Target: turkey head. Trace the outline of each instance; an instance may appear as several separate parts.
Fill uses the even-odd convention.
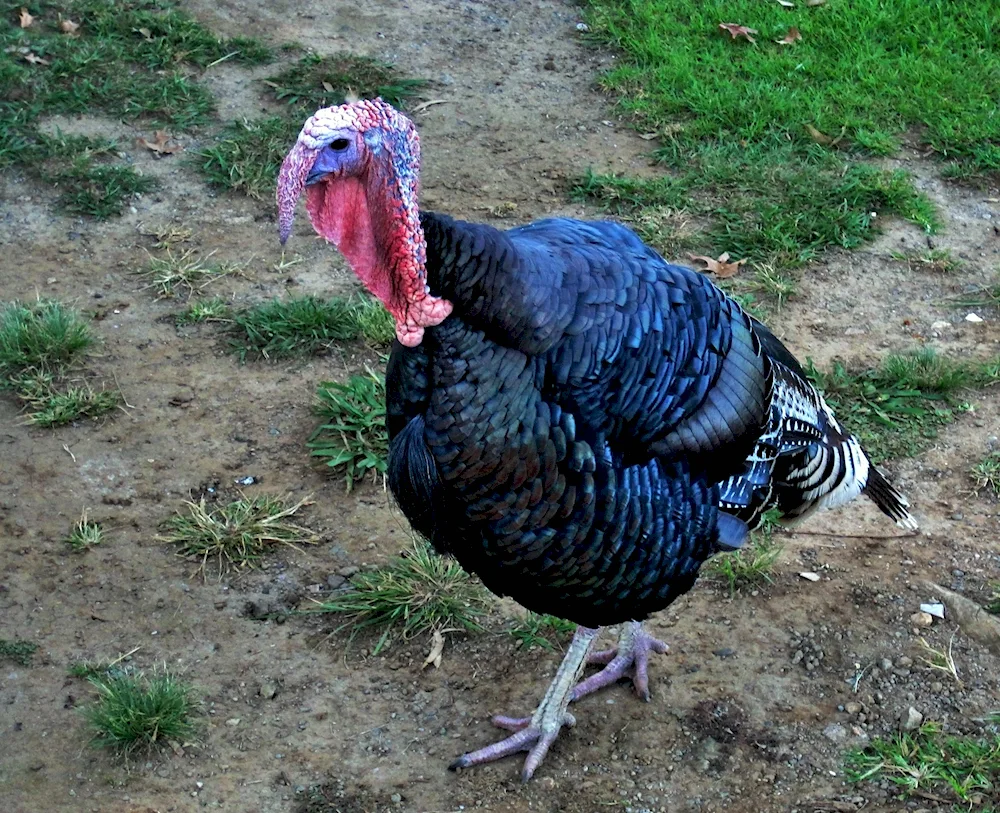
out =
[[[316,233],[337,246],[363,284],[382,302],[395,319],[397,340],[408,348],[420,345],[425,327],[439,324],[452,312],[451,302],[432,295],[426,283],[426,243],[420,223],[417,199],[419,183],[419,138],[411,121],[379,98],[321,109],[306,121],[295,144],[282,163],[277,188],[280,239],[283,245],[290,234],[297,200],[305,189],[307,211]]]

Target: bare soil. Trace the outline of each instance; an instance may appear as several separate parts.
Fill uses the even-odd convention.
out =
[[[0,180],[5,205],[0,221],[0,300],[55,297],[98,315],[93,325],[103,344],[89,371],[119,385],[130,405],[110,420],[48,431],[27,427],[10,397],[0,398],[0,637],[29,639],[41,645],[30,668],[0,661],[0,807],[7,811],[383,811],[899,810],[888,785],[846,785],[841,755],[848,746],[897,729],[900,714],[911,706],[957,731],[976,730],[976,719],[1000,706],[998,658],[958,631],[953,645],[963,684],[921,664],[919,637],[944,648],[957,630],[949,621],[915,632],[908,618],[932,594],[920,584],[929,578],[980,601],[1000,575],[1000,504],[972,493],[967,469],[999,441],[1000,391],[983,392],[926,454],[888,467],[914,504],[922,533],[906,537],[866,503],[819,517],[788,534],[772,586],[731,599],[721,585],[705,582],[650,623],[673,648],[651,666],[653,701],[645,706],[621,686],[580,702],[577,727],[564,733],[533,782],[522,787],[516,759],[455,775],[444,769],[457,753],[492,741],[491,713],[529,713],[557,664],[559,653],[518,650],[507,634],[449,637],[441,668],[420,669],[429,642],[415,639],[371,658],[369,638],[349,641],[330,619],[256,620],[262,613],[309,605],[340,569],[383,563],[409,542],[404,522],[379,484],[366,484],[352,492],[310,462],[303,443],[316,422],[311,411],[316,385],[375,361],[373,353],[358,345],[295,364],[238,363],[212,326],[177,329],[173,318],[184,302],[157,299],[134,272],[147,264],[145,229],[173,224],[194,230],[190,246],[216,260],[247,264],[247,277],[217,282],[211,291],[242,305],[292,293],[335,294],[356,285],[340,257],[299,223],[283,265],[270,202],[214,193],[177,155],[159,159],[134,145],[142,127],[85,117],[49,122],[66,130],[116,136],[132,162],[163,182],[120,219],[104,224],[54,214],[55,192],[13,172]],[[444,100],[415,115],[424,144],[423,205],[502,226],[552,214],[596,215],[565,198],[568,181],[587,169],[651,173],[649,150],[595,89],[595,79],[615,58],[581,42],[578,9],[570,2],[475,0],[358,3],[333,0],[272,3],[190,0],[186,7],[219,32],[297,42],[325,54],[344,48],[393,61],[411,75],[432,79],[428,98]],[[891,259],[891,251],[926,249],[929,239],[909,224],[891,222],[872,246],[854,253],[833,252],[803,273],[800,291],[772,322],[798,356],[863,362],[925,342],[948,354],[982,357],[1000,352],[998,313],[972,324],[947,299],[991,279],[1000,263],[998,192],[963,189],[938,180],[934,166],[913,155],[899,158],[940,206],[946,228],[933,241],[964,261],[961,270],[947,276]],[[92,697],[86,683],[66,676],[69,663],[134,649],[133,663],[146,670],[165,665],[193,682],[203,700],[202,737],[125,766],[90,745],[77,707]],[[257,573],[208,580],[156,539],[158,525],[194,494],[231,498],[246,475],[258,479],[246,492],[315,497],[304,519],[321,539],[303,552],[277,550]],[[268,111],[252,73],[222,62],[206,75],[225,119]],[[107,543],[80,556],[62,542],[83,508],[112,529]],[[189,154],[208,141],[198,135],[180,137]]]

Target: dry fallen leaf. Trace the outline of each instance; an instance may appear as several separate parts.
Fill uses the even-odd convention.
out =
[[[826,2],[826,0],[806,0],[805,6],[810,7],[816,7],[824,5]]]
[[[21,28],[25,29],[32,25],[34,18],[28,11],[27,9],[22,7],[19,13],[19,23]]]
[[[32,64],[43,65],[48,65],[51,63],[49,61],[39,56],[34,53],[29,51],[29,52],[23,55],[24,60]]]
[[[432,664],[435,668],[439,668],[441,664],[444,645],[444,637],[440,630],[434,630],[432,638],[432,645],[429,653],[423,664],[422,669]]]
[[[150,42],[153,38],[150,29],[143,27],[136,29],[135,30],[143,36],[143,38]]]
[[[728,252],[722,254],[716,259],[707,256],[688,254],[689,258],[693,261],[702,263],[707,267],[698,270],[707,273],[711,273],[722,279],[733,277],[738,273],[742,265],[747,261],[745,258],[734,262],[729,262],[730,256]]]
[[[757,30],[735,23],[720,23],[719,28],[724,31],[729,33],[734,41],[741,36],[752,43],[756,43],[752,35],[758,33]]]
[[[794,8],[796,5],[788,0],[776,0],[780,5],[786,8]]]
[[[154,140],[150,141],[144,138],[137,139],[139,145],[148,149],[158,154],[174,154],[183,150],[183,147],[176,143],[171,143],[171,136],[164,130],[157,130],[154,134]]]
[[[787,34],[782,39],[774,41],[780,45],[791,45],[802,39],[801,33],[800,33],[798,28],[793,26],[789,28]]]
[[[323,81],[322,84],[323,89],[328,93],[334,93],[334,88],[332,84],[326,81]]]
[[[60,20],[59,26],[60,30],[64,33],[72,35],[75,35],[80,25],[68,19]]]
[[[818,144],[828,146],[835,146],[842,141],[846,133],[846,126],[842,127],[840,133],[835,137],[826,135],[810,124],[806,124],[805,128],[812,139]]]

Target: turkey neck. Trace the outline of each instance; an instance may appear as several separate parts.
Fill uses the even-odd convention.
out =
[[[546,258],[525,251],[523,246],[515,247],[506,233],[491,226],[466,222],[433,212],[421,212],[420,218],[427,245],[426,267],[428,284],[432,293],[454,302],[456,315],[470,327],[483,331],[490,340],[504,346],[514,346],[528,354],[543,353],[557,341],[571,316],[571,302],[560,300],[559,289],[543,282],[545,275],[539,265]]]

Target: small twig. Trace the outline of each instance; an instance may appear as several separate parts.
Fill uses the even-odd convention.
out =
[[[785,528],[784,531],[789,534],[795,535],[818,536],[825,536],[846,539],[887,539],[885,540],[911,538],[919,535],[919,531],[908,532],[903,534],[889,535],[859,534],[845,534],[833,532],[809,531],[802,531]]]
[[[112,370],[111,373],[117,389],[125,407],[133,409],[136,409],[136,407],[128,402],[126,397],[117,378],[117,376],[114,370]]]
[[[210,68],[215,66],[237,55],[240,51],[234,51],[221,57],[205,66],[206,71]]]
[[[62,448],[69,454],[73,462],[76,463],[76,457],[70,449],[67,444],[63,444]]]

